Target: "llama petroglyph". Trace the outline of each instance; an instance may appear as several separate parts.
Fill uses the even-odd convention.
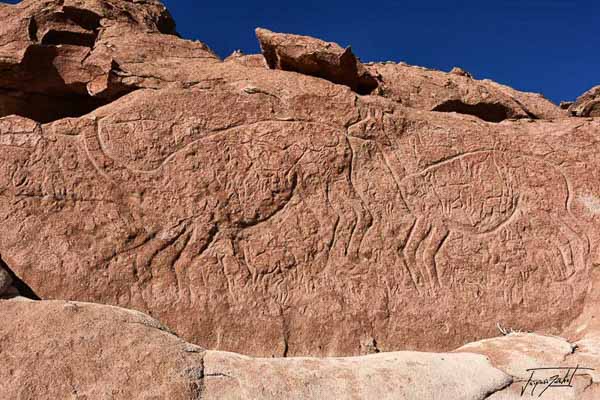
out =
[[[442,285],[439,269],[436,262],[436,256],[451,233],[456,231],[471,235],[493,235],[523,214],[537,227],[547,234],[546,240],[550,240],[559,251],[561,256],[560,265],[548,264],[549,272],[554,279],[560,281],[568,279],[577,271],[585,268],[589,246],[569,208],[571,199],[568,179],[557,167],[541,159],[497,150],[482,150],[458,155],[431,165],[417,173],[408,175],[401,180],[400,187],[404,199],[415,219],[403,249],[403,254],[416,288],[424,285],[433,292]]]

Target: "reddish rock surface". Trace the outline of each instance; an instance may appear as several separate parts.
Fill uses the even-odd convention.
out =
[[[326,42],[311,37],[289,34],[275,33],[265,29],[257,28],[256,33],[264,56],[270,68],[297,72],[326,79],[332,82],[348,86],[354,91],[361,94],[369,94],[378,87],[377,82],[355,56],[350,47],[345,49],[332,42]]]
[[[539,94],[521,92],[489,80],[476,80],[467,72],[459,68],[455,68],[449,73],[408,65],[404,63],[372,63],[366,66],[370,72],[380,80],[379,94],[400,103],[405,106],[425,110],[445,112],[454,112],[464,114],[473,115],[490,122],[499,122],[506,119],[532,118],[537,119],[558,119],[567,116],[562,110]]]
[[[209,350],[184,342],[157,321],[143,314],[120,308],[87,303],[62,301],[31,301],[17,298],[9,301],[0,299],[0,310],[3,320],[0,337],[0,394],[6,399],[177,399],[181,400],[214,399],[322,399],[332,397],[343,399],[414,399],[425,400],[454,399],[461,400],[520,399],[524,387],[528,395],[538,396],[545,387],[528,384],[529,368],[580,366],[569,387],[549,388],[542,397],[554,400],[580,399],[591,400],[598,397],[599,357],[590,358],[581,341],[574,345],[561,338],[529,334],[515,334],[468,344],[450,353],[395,352],[344,358],[254,358],[226,352]]]
[[[263,68],[268,68],[267,62],[262,54],[253,54],[247,55],[238,50],[234,52],[223,61],[228,62],[232,62],[243,65],[248,67]]]
[[[45,122],[86,113],[140,87],[161,87],[175,84],[182,85],[189,83],[190,71],[196,63],[219,60],[203,43],[181,40],[175,34],[175,23],[166,9],[160,2],[152,0],[143,2],[110,0],[80,1],[26,0],[16,5],[0,4],[0,18],[3,22],[0,32],[0,67],[3,71],[0,77],[0,116],[17,114]]]
[[[166,399],[180,400],[200,398],[203,374],[203,349],[191,345],[172,335],[158,322],[141,313],[112,307],[81,303],[58,301],[35,302],[24,300],[0,301],[0,311],[3,320],[0,332],[0,398],[7,399]]]
[[[573,323],[584,309],[593,264],[600,264],[599,120],[564,118],[564,112],[539,96],[522,93],[490,81],[477,81],[459,69],[450,74],[396,64],[373,64],[367,68],[380,82],[372,95],[361,95],[370,74],[349,50],[311,38],[257,31],[270,70],[232,58],[222,63],[204,44],[180,39],[166,10],[157,2],[91,1],[81,2],[28,2],[0,6],[6,34],[13,38],[0,48],[2,65],[12,72],[1,77],[0,130],[0,255],[14,274],[42,299],[67,299],[116,305],[147,312],[186,339],[204,347],[264,356],[351,355],[406,349],[446,351],[496,333],[496,323],[557,334]],[[27,54],[41,51],[46,63],[27,61]],[[69,107],[73,100],[83,108]]]
[[[569,113],[574,116],[583,117],[600,117],[600,86],[596,86],[586,92],[577,99],[577,101],[570,105],[569,109]]]

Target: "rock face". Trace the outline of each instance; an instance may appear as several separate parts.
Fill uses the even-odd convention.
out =
[[[270,68],[297,72],[326,79],[332,82],[348,86],[354,91],[360,94],[368,94],[378,87],[377,82],[355,56],[349,47],[344,49],[335,43],[322,41],[311,37],[288,34],[275,33],[265,29],[257,28],[256,34],[265,58]]]
[[[473,115],[490,122],[498,122],[508,119],[530,118],[539,119],[556,119],[563,118],[567,115],[558,107],[538,94],[520,92],[508,87],[489,80],[476,80],[467,72],[459,68],[455,68],[449,73],[412,66],[402,63],[372,63],[367,66],[369,71],[380,80],[380,94],[405,106],[425,110],[445,112],[454,112],[464,114]]]
[[[537,397],[544,387],[530,385],[528,368],[571,366],[580,365],[569,387],[548,388],[542,398],[561,400],[572,399],[598,399],[599,357],[584,359],[585,349],[580,349],[560,338],[529,334],[515,334],[468,344],[451,353],[391,352],[359,357],[337,358],[255,358],[224,352],[207,350],[185,342],[174,335],[157,321],[141,313],[109,306],[77,302],[53,301],[31,301],[15,299],[0,302],[0,314],[3,320],[0,337],[0,394],[6,399],[70,398],[93,399],[174,399],[178,400],[215,399],[320,399],[334,397],[341,399],[417,399],[422,400],[455,399],[459,400],[520,399],[524,387],[528,396]]]
[[[502,371],[491,366],[486,357],[469,353],[448,354],[444,353],[395,352],[359,357],[317,359],[313,358],[259,359],[215,351],[207,352],[204,358],[205,376],[223,376],[223,379],[205,379],[204,386],[207,399],[235,398],[240,399],[324,399],[333,397],[341,399],[444,399],[484,399],[488,394],[504,389],[513,379]],[[464,379],[477,371],[475,379]]]
[[[521,93],[489,81],[475,81],[462,71],[449,74],[393,64],[367,66],[380,82],[368,91],[369,73],[348,50],[315,39],[257,31],[269,69],[235,61],[221,62],[204,44],[179,39],[164,7],[154,2],[88,1],[78,3],[25,1],[16,6],[0,5],[5,28],[15,39],[0,48],[4,65],[13,73],[2,76],[1,88],[12,95],[0,98],[0,217],[0,254],[10,269],[42,299],[67,299],[115,305],[149,313],[185,339],[209,348],[263,356],[338,356],[407,349],[446,351],[496,333],[496,323],[555,334],[572,324],[584,308],[593,264],[599,264],[600,178],[598,136],[600,121],[563,118],[563,111],[535,95]],[[25,62],[30,51],[54,52],[49,63]],[[40,96],[53,110],[38,109],[28,95]],[[92,102],[82,109],[66,106],[74,98]],[[56,81],[34,78],[56,73]]]
[[[0,396],[6,399],[165,399],[183,400],[199,398],[202,389],[203,367],[202,359],[204,350],[186,343],[171,334],[155,320],[137,312],[100,305],[58,301],[38,302],[12,300],[0,302],[0,313],[3,319],[0,337],[0,357],[3,367],[0,371]]]
[[[525,396],[530,397],[541,397],[553,400],[563,400],[596,399],[600,394],[598,386],[600,379],[599,369],[600,365],[600,358],[595,354],[590,357],[589,349],[581,348],[579,343],[570,343],[563,338],[543,336],[532,334],[511,334],[505,337],[490,339],[468,344],[456,350],[456,352],[471,352],[486,355],[494,366],[512,376],[513,382],[510,386],[491,395],[488,399],[495,400],[521,399]],[[543,384],[535,384],[534,380],[551,380],[557,374],[562,378],[567,377],[564,387],[547,387]],[[567,382],[571,385],[566,386]]]
[[[264,57],[262,54],[253,54],[247,55],[238,50],[234,52],[223,61],[228,62],[233,62],[248,67],[265,68],[269,68]]]
[[[600,117],[600,86],[596,86],[591,89],[579,97],[576,102],[569,106],[569,113],[574,116],[583,117]]]
[[[27,0],[15,5],[0,4],[0,18],[3,22],[0,33],[3,39],[0,48],[0,116],[15,114],[46,122],[65,117],[82,115],[137,88],[164,86],[175,83],[184,85],[195,63],[203,61],[217,61],[217,57],[203,44],[180,40],[175,34],[175,23],[163,5],[155,0],[141,2],[110,0],[84,1]],[[182,59],[187,61],[182,67]]]

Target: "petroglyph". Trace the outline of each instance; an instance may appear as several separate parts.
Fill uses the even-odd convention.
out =
[[[542,160],[513,153],[493,150],[483,150],[459,155],[431,165],[420,172],[406,176],[400,183],[403,198],[416,219],[403,251],[413,279],[417,287],[421,286],[419,275],[424,278],[426,287],[433,291],[441,286],[440,275],[435,259],[450,234],[456,230],[472,235],[489,235],[497,232],[521,214],[526,214],[538,227],[542,227],[556,238],[554,244],[561,254],[561,265],[557,268],[549,264],[549,271],[555,280],[564,280],[572,276],[576,271],[585,269],[589,250],[587,239],[583,237],[579,224],[570,211],[570,190],[568,181],[558,168]],[[422,247],[422,257],[416,256]]]

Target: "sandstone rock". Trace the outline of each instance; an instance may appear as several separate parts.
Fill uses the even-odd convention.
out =
[[[514,381],[511,386],[490,396],[494,400],[516,400],[530,395],[539,397],[546,385],[542,384],[535,386],[535,380],[549,379],[556,375],[562,379],[567,375],[569,387],[553,387],[546,389],[541,397],[553,400],[583,399],[588,400],[600,398],[600,325],[598,315],[600,308],[600,268],[594,267],[590,276],[589,294],[586,298],[585,306],[579,317],[562,333],[561,337],[550,337],[537,334],[511,334],[504,337],[490,339],[468,344],[456,350],[458,352],[472,352],[488,356],[494,366],[512,376]],[[552,369],[531,371],[532,368],[550,368]]]
[[[49,302],[15,301],[0,301],[0,313],[2,320],[0,327],[0,357],[2,364],[0,371],[0,393],[4,399],[146,399],[153,398],[181,400],[199,398],[202,388],[203,366],[202,361],[203,349],[190,351],[189,345],[171,334],[156,321],[140,313],[112,307],[74,302],[54,301]]]
[[[444,112],[455,112],[463,114],[474,115],[484,120],[492,122],[498,122],[508,119],[530,118],[543,119],[557,119],[565,116],[559,107],[537,94],[520,92],[506,86],[487,80],[476,80],[464,70],[457,68],[448,73],[402,64],[379,64],[375,63],[366,67],[374,76],[378,77],[380,94],[405,106],[419,109]]]
[[[511,334],[504,337],[485,340],[468,344],[456,350],[458,352],[473,352],[489,357],[493,365],[513,377],[514,383],[509,387],[492,395],[488,399],[499,400],[518,399],[524,396],[533,397],[541,397],[553,400],[582,399],[595,399],[600,393],[597,386],[600,381],[600,357],[590,357],[585,353],[579,353],[579,344],[567,342],[564,338],[543,336],[532,334]],[[536,385],[535,381],[551,380],[556,375],[565,380],[564,387],[547,387],[543,383]],[[596,351],[599,347],[593,347]]]
[[[564,110],[568,110],[574,103],[573,101],[561,101],[559,105],[560,108]]]
[[[368,94],[378,87],[377,82],[354,55],[350,47],[344,49],[334,42],[325,42],[311,37],[298,35],[275,33],[265,29],[257,28],[256,33],[264,56],[270,68],[297,72],[326,79],[332,82],[348,86],[354,91],[361,94]]]
[[[179,339],[157,321],[143,314],[120,308],[87,303],[62,301],[33,301],[15,299],[0,302],[0,311],[4,322],[0,327],[0,345],[3,367],[0,371],[0,393],[8,398],[48,398],[139,399],[156,398],[181,399],[328,399],[334,392],[337,399],[405,399],[434,400],[445,398],[465,400],[476,399],[520,399],[523,388],[527,397],[537,397],[545,387],[531,385],[531,368],[578,367],[578,371],[565,387],[551,387],[542,396],[552,400],[584,399],[591,400],[597,398],[599,358],[583,360],[579,355],[580,349],[562,338],[530,334],[515,334],[468,344],[450,353],[394,352],[357,357],[337,358],[255,358],[227,352],[207,350]],[[534,377],[547,378],[540,369]]]
[[[473,354],[434,354],[410,352],[387,353],[363,357],[318,359],[314,358],[282,359],[258,359],[224,352],[208,351],[180,340],[155,320],[143,314],[119,308],[77,302],[49,301],[37,302],[13,300],[0,302],[3,323],[0,327],[0,344],[2,364],[0,371],[0,393],[7,399],[37,398],[140,399],[321,399],[330,397],[333,392],[338,399],[392,399],[403,398],[427,400],[445,397],[468,400],[482,399],[488,394],[506,387],[512,381],[508,375],[492,366],[486,357]],[[478,373],[465,380],[474,370]]]
[[[356,95],[357,80],[341,85],[305,73],[249,67],[233,61],[221,62],[204,45],[179,39],[139,2],[127,3],[137,22],[101,11],[107,1],[80,3],[102,18],[96,43],[84,62],[98,67],[98,80],[90,79],[75,61],[62,63],[58,74],[107,104],[68,119],[62,113],[45,113],[37,122],[19,115],[0,118],[0,253],[12,271],[42,298],[100,302],[145,311],[188,340],[208,348],[265,356],[324,355],[356,355],[372,351],[371,342],[381,351],[408,349],[448,351],[473,340],[495,335],[496,323],[558,335],[578,317],[585,305],[592,264],[600,264],[600,169],[597,161],[600,120],[508,121],[494,125],[470,116],[431,111],[433,94],[480,108],[489,99],[511,118],[530,117],[535,107],[498,85],[458,75],[434,72],[398,64],[368,67],[382,73],[382,95]],[[339,48],[316,40],[284,36],[275,53],[298,60],[305,50],[292,45],[306,43],[333,74],[343,71]],[[36,1],[2,8],[10,22],[47,12]],[[68,60],[80,60],[82,45],[49,45]],[[42,81],[35,82],[43,97],[52,90]],[[422,82],[421,96],[403,84]],[[19,52],[10,47],[2,50],[17,60]],[[354,80],[363,76],[356,61]],[[64,11],[54,1],[46,9]],[[283,37],[261,31],[269,40]],[[453,88],[439,90],[437,81]]]
[[[579,97],[569,108],[569,113],[574,116],[581,117],[600,117],[600,85],[594,87]]]
[[[501,390],[512,382],[511,378],[500,370],[493,368],[485,357],[466,353],[461,354],[405,352],[386,353],[359,357],[316,359],[312,358],[264,359],[246,357],[229,353],[209,351],[204,358],[204,378],[205,398],[212,399],[238,398],[243,399],[325,399],[334,397],[338,399],[417,399],[421,400],[454,399],[484,399],[488,394]]]
[[[247,55],[238,50],[235,51],[223,61],[228,62],[232,62],[249,67],[256,68],[269,68],[264,57],[262,54],[253,54]]]
[[[204,44],[185,41],[174,36],[175,23],[163,5],[157,1],[138,2],[101,0],[71,1],[41,1],[27,0],[15,5],[0,5],[0,18],[4,22],[0,32],[4,40],[0,46],[0,67],[4,70],[0,80],[0,116],[19,114],[42,122],[82,115],[127,93],[140,87],[166,86],[175,82],[184,85],[194,63],[219,60]]]
[[[457,75],[473,79],[473,77],[470,73],[459,67],[455,67],[450,71],[450,75],[451,74]]]
[[[358,355],[364,337],[374,338],[382,351],[409,348],[448,350],[475,337],[494,335],[497,319],[525,329],[545,329],[557,333],[580,313],[587,289],[590,262],[589,239],[597,249],[596,210],[589,206],[597,194],[595,144],[598,121],[579,122],[490,124],[461,116],[412,110],[378,97],[359,98],[345,87],[302,75],[225,63],[203,66],[203,81],[191,88],[137,91],[85,117],[40,125],[16,117],[1,120],[3,142],[22,141],[21,147],[0,146],[2,163],[0,213],[7,226],[0,234],[0,249],[7,264],[43,298],[68,298],[126,306],[151,313],[187,339],[204,346],[261,355]],[[28,126],[25,135],[11,132],[21,126]],[[456,192],[453,179],[464,188]]]

